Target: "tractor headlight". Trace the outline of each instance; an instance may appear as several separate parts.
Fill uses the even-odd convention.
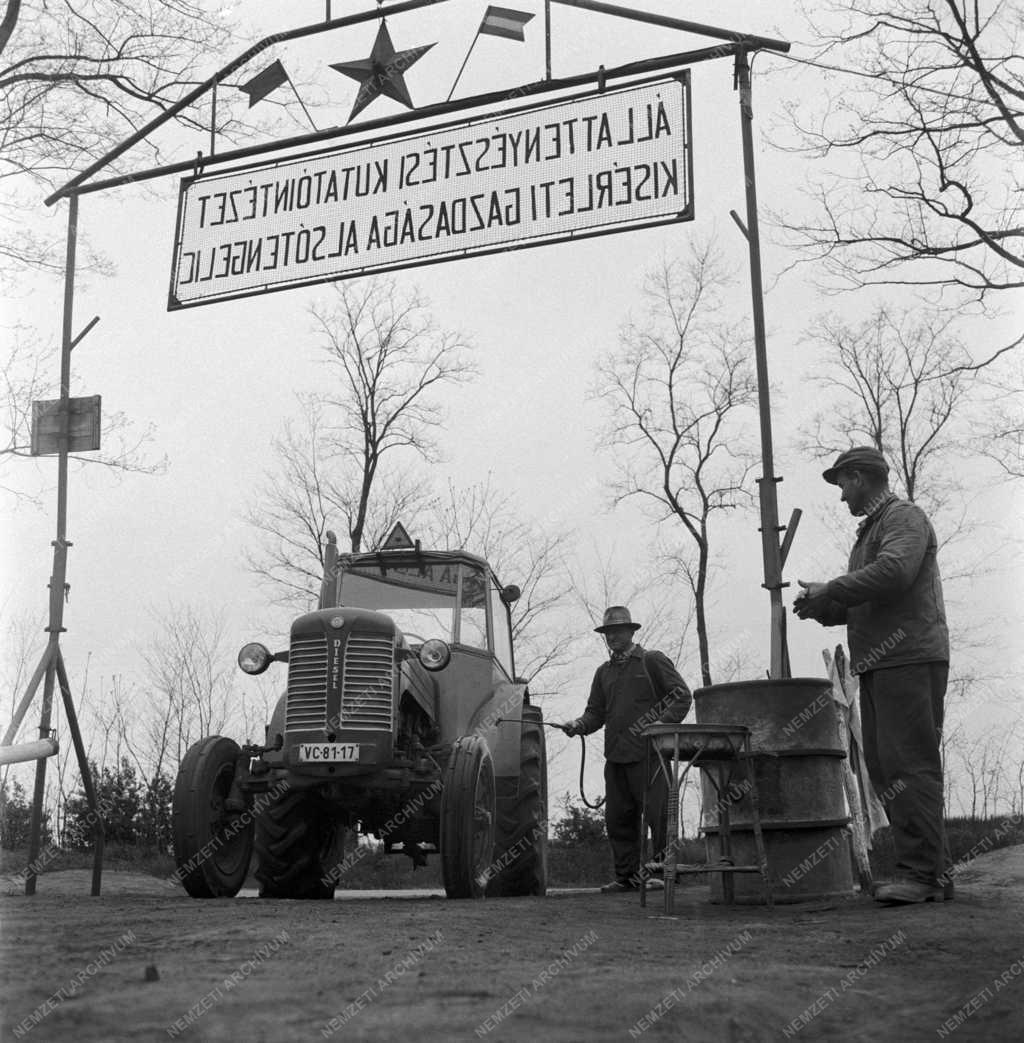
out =
[[[255,642],[244,645],[238,654],[237,661],[241,670],[250,675],[258,675],[263,673],[269,666],[273,658],[270,652],[264,645]]]
[[[422,665],[429,671],[438,671],[447,666],[450,661],[451,655],[449,646],[445,641],[439,638],[433,638],[425,641],[419,649],[418,657]]]

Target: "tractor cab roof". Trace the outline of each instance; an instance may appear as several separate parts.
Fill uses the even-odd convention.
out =
[[[490,571],[490,567],[485,560],[462,549],[450,550],[423,550],[420,540],[413,540],[400,520],[375,550],[342,556],[343,567],[364,569],[375,565],[383,572],[390,568],[406,569],[411,568],[425,570],[429,564],[439,565],[463,563]]]
[[[343,555],[344,567],[352,567],[362,569],[377,567],[383,570],[394,568],[407,569],[429,564],[448,564],[463,563],[489,570],[489,565],[485,559],[460,549],[448,551],[434,550],[423,550],[418,547],[412,549],[381,550]]]

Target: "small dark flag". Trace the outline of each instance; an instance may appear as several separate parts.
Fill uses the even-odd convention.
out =
[[[249,104],[250,108],[288,81],[288,75],[281,61],[277,60],[246,83],[240,85],[240,89],[249,96]]]
[[[533,14],[496,6],[488,6],[478,31],[479,33],[493,35],[515,40],[525,43],[525,36],[523,26],[533,18]]]

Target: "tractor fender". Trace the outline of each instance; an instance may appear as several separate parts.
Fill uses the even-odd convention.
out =
[[[470,720],[469,733],[477,735],[484,739],[491,754],[495,776],[518,780],[520,768],[520,750],[522,727],[520,721],[527,694],[527,685],[522,682],[500,681],[495,687],[491,697],[482,704]]]
[[[283,739],[285,729],[286,693],[284,691],[276,702],[266,734],[266,745],[272,746],[276,744],[280,735]],[[269,764],[276,764],[283,763],[283,751],[271,751],[262,755],[262,759]]]

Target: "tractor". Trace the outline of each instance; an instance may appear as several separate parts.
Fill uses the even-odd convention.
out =
[[[449,898],[546,894],[547,786],[543,716],[515,672],[510,607],[521,596],[518,586],[502,586],[485,560],[463,551],[425,551],[398,524],[377,551],[341,555],[334,534],[328,531],[318,608],[293,620],[288,650],[272,653],[261,643],[245,644],[237,658],[242,671],[256,676],[277,663],[287,663],[287,685],[274,710],[262,746],[213,735],[190,747],[179,769],[173,799],[174,849],[178,878],[192,898],[232,897],[243,887],[254,854],[261,898],[331,899],[346,870],[370,847],[366,840],[345,856],[345,833],[375,837],[387,852],[401,852],[422,866],[431,852],[440,856],[443,885]]]

